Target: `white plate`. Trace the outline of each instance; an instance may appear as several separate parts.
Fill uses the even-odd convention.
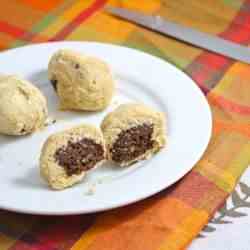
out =
[[[105,210],[122,206],[144,199],[170,186],[186,174],[200,158],[208,145],[211,133],[212,121],[209,106],[205,98],[193,81],[182,72],[164,61],[147,54],[134,50],[117,46],[96,43],[74,42],[60,42],[29,46],[8,51],[0,54],[0,73],[18,74],[32,81],[41,89],[48,99],[50,115],[58,121],[46,130],[27,137],[10,137],[0,136],[0,208],[20,212],[35,214],[58,215],[87,213]],[[143,102],[165,113],[168,120],[168,143],[167,147],[150,160],[142,162],[131,167],[122,169],[113,167],[108,164],[90,172],[87,178],[80,184],[63,191],[51,191],[39,176],[38,160],[41,148],[45,140],[50,134],[83,122],[99,124],[106,113],[119,104],[132,101]],[[102,58],[110,64],[114,73],[117,84],[117,93],[111,106],[105,112],[97,113],[83,113],[61,112],[57,110],[57,98],[47,79],[47,67],[48,61],[52,54],[60,48],[70,48]]]

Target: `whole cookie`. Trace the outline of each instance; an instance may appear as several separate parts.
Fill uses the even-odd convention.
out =
[[[166,126],[164,116],[163,114],[141,104],[122,104],[115,110],[107,115],[104,119],[101,126],[105,140],[109,159],[121,166],[127,166],[143,159],[149,158],[166,145]]]
[[[100,130],[94,126],[85,124],[80,126],[69,129],[55,134],[49,137],[43,146],[40,158],[40,171],[41,175],[53,189],[63,189],[81,181],[84,177],[87,171],[99,165],[104,161],[106,153],[103,136]]]
[[[42,128],[44,125],[48,115],[47,107],[47,103],[45,98],[38,88],[37,88],[29,82],[20,78],[16,76],[1,76],[0,79],[0,133],[8,135],[23,135],[31,133],[38,129]]]
[[[48,68],[49,78],[60,100],[60,108],[66,110],[72,110],[95,111],[105,109],[110,104],[114,91],[114,83],[111,72],[107,64],[101,60],[93,57],[86,56],[70,50],[60,50],[51,57]]]

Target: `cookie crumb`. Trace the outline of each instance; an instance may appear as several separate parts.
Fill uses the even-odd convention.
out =
[[[95,186],[96,185],[94,185],[90,187],[85,194],[86,195],[90,196],[93,195],[94,195],[95,191],[96,191]]]
[[[113,104],[114,106],[118,106],[120,104],[118,100],[114,100]]]
[[[102,184],[104,180],[102,179],[98,179],[97,182],[98,184]]]
[[[45,123],[46,128],[47,127],[56,123],[58,121],[56,119],[52,118],[48,118],[46,122]]]
[[[113,177],[109,176],[102,176],[104,177],[100,177],[97,181],[97,184],[102,184],[109,181],[112,181]]]

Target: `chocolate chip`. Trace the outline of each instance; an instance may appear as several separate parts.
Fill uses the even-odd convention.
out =
[[[26,129],[24,128],[22,128],[20,132],[20,134],[25,134],[26,133]]]
[[[77,69],[81,66],[79,64],[75,64],[75,69]]]
[[[50,81],[55,91],[57,91],[57,84],[59,82],[55,79],[51,79]]]
[[[112,158],[115,161],[119,163],[131,161],[136,158],[143,154],[148,150],[153,148],[152,133],[153,135],[153,125],[143,124],[138,126],[137,126],[121,132],[118,136],[118,138],[114,144],[111,150]]]
[[[64,168],[68,176],[70,176],[74,174],[79,174],[83,171],[86,171],[92,168],[96,165],[96,163],[104,159],[104,151],[102,145],[98,144],[92,140],[87,138],[84,138],[76,142],[71,141],[73,140],[68,141],[67,145],[56,150],[55,155],[54,154],[55,159],[58,163],[58,164]]]

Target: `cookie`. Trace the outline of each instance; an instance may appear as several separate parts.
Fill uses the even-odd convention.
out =
[[[54,88],[59,98],[60,104],[60,108],[64,110],[73,110],[96,111],[105,109],[110,103],[114,93],[114,81],[110,70],[107,64],[101,60],[93,57],[86,56],[71,50],[60,50],[54,54],[49,62],[48,71],[50,81]]]
[[[166,128],[165,119],[163,113],[154,110],[142,104],[122,104],[115,110],[107,115],[102,122],[101,126],[106,144],[109,159],[121,166],[128,166],[143,159],[147,159],[151,157],[162,148],[166,145]]]
[[[43,146],[40,158],[40,172],[42,177],[47,181],[51,188],[56,189],[63,189],[79,182],[83,179],[87,171],[100,165],[105,159],[105,155],[106,153],[104,141],[101,131],[94,126],[86,124],[63,131],[50,136]]]
[[[43,127],[48,116],[47,103],[46,99],[37,87],[36,87],[29,82],[20,78],[16,76],[1,76],[0,79],[0,133],[8,135],[24,135],[32,133],[37,130]]]

